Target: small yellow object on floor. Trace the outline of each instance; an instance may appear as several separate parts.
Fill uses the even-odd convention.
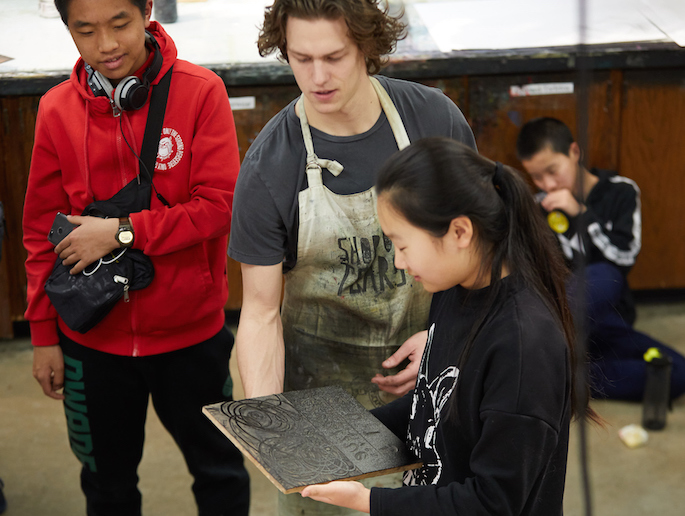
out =
[[[618,433],[620,438],[627,447],[633,449],[645,445],[648,439],[647,431],[639,425],[635,424],[630,424],[620,429]]]

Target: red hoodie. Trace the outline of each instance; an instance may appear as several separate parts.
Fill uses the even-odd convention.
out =
[[[178,59],[175,44],[159,24],[152,22],[148,30],[155,36],[163,55],[163,67],[152,84],[157,84],[170,67],[174,67],[153,180],[157,191],[172,205],[168,209],[153,195],[150,209],[130,215],[135,235],[134,248],[141,250],[152,259],[156,276],[148,288],[130,292],[130,302],[119,301],[105,319],[85,334],[73,332],[61,320],[45,294],[44,285],[52,270],[56,257],[46,237],[57,211],[78,216],[91,201],[108,199],[134,178],[139,170],[138,162],[123,138],[120,123],[106,97],[94,97],[87,83],[82,58],[77,62],[69,79],[48,91],[41,99],[36,126],[33,153],[24,210],[24,244],[27,250],[28,302],[26,317],[30,322],[32,342],[39,347],[58,343],[57,328],[74,341],[85,346],[118,355],[143,356],[172,351],[202,342],[217,333],[224,323],[224,307],[228,293],[225,274],[227,242],[235,183],[239,168],[239,156],[234,123],[225,87],[221,79],[211,71]],[[149,102],[141,110],[122,112],[121,121],[126,140],[139,154],[149,108]]]

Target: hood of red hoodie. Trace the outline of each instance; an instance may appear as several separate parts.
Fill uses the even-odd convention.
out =
[[[87,80],[87,73],[85,69],[85,63],[82,58],[79,58],[74,67],[70,76],[70,81],[73,86],[85,100],[89,102],[91,110],[97,112],[111,112],[111,106],[109,100],[102,96],[96,97],[88,85]],[[173,41],[159,23],[155,21],[151,21],[147,30],[154,36],[159,46],[163,59],[162,68],[152,82],[153,86],[157,84],[177,59],[177,49]],[[135,76],[141,78],[145,68],[149,65],[150,59],[149,57],[141,68],[136,71]]]

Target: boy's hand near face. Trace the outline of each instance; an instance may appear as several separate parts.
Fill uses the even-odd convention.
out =
[[[300,494],[304,497],[308,497],[314,500],[367,513],[370,513],[370,490],[359,482],[351,481],[334,481],[327,484],[319,484],[306,487]]]
[[[556,210],[562,211],[568,215],[574,217],[585,211],[585,207],[577,201],[569,189],[561,189],[549,192],[541,202],[541,206],[548,212]]]

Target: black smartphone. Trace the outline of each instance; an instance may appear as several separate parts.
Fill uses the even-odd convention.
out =
[[[73,230],[76,226],[69,222],[65,214],[58,212],[55,218],[47,238],[49,242],[56,246]]]

